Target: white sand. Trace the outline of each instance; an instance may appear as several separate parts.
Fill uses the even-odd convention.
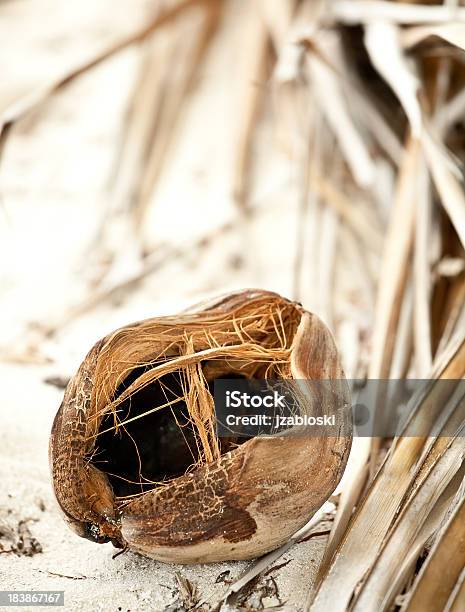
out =
[[[234,580],[249,564],[237,563],[184,567],[162,564],[128,552],[112,560],[113,546],[93,544],[74,535],[59,517],[51,491],[47,455],[49,431],[63,392],[43,382],[47,376],[71,376],[93,343],[117,326],[146,317],[173,312],[205,296],[240,287],[257,286],[291,295],[298,202],[292,164],[283,165],[283,157],[265,126],[260,133],[260,146],[268,152],[261,161],[253,202],[264,210],[258,221],[242,231],[217,238],[199,253],[188,250],[119,300],[109,300],[69,323],[62,324],[71,307],[86,301],[92,293],[88,286],[103,264],[105,252],[117,248],[126,255],[111,273],[114,282],[140,270],[128,225],[106,224],[106,244],[96,239],[99,223],[105,219],[109,184],[128,96],[138,65],[135,50],[126,51],[73,83],[17,125],[12,132],[0,166],[2,190],[0,237],[0,260],[4,263],[0,285],[0,353],[5,362],[0,365],[0,519],[15,528],[19,520],[30,519],[29,528],[44,550],[31,558],[0,553],[0,589],[64,589],[67,610],[162,610],[178,598],[176,571],[197,586],[201,602],[218,603],[228,586],[214,581],[225,570]],[[246,57],[240,57],[241,19],[247,19],[244,5],[233,1],[228,16],[229,34],[217,40],[179,128],[167,171],[163,174],[143,233],[147,244],[164,248],[190,242],[194,237],[212,234],[235,211],[231,191],[232,139],[239,106],[235,72]],[[0,31],[2,66],[9,67],[3,78],[0,112],[15,100],[91,51],[140,20],[146,3],[125,0],[98,2],[88,0],[72,5],[55,0],[33,0],[0,4]],[[294,546],[277,563],[290,562],[271,574],[276,580],[280,600],[297,609],[301,608],[323,550],[324,536]],[[302,270],[304,305],[325,314],[313,282],[313,253],[307,254]],[[358,328],[344,327],[349,353],[357,343]],[[56,336],[47,339],[40,331],[43,326],[60,322]],[[342,278],[341,287],[348,284],[352,295],[360,295],[355,285]],[[357,311],[357,325],[367,326],[370,322]],[[271,596],[262,603],[276,606],[278,599]],[[259,593],[263,581],[253,588]]]

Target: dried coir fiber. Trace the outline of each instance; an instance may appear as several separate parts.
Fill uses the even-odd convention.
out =
[[[351,443],[351,429],[349,392],[332,335],[318,317],[304,310],[300,305],[264,290],[244,290],[208,302],[175,316],[153,318],[123,327],[96,343],[69,384],[53,425],[50,442],[50,462],[55,495],[68,523],[77,534],[97,542],[112,541],[116,547],[127,547],[158,560],[190,563],[252,558],[278,547],[305,524],[335,489],[345,467]],[[286,435],[245,439],[217,438],[211,385],[216,378],[296,379],[300,382],[299,413],[316,415],[329,410],[336,416],[337,431],[331,436]],[[311,386],[315,380],[331,381],[330,407]]]

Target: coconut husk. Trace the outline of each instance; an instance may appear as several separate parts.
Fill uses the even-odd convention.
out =
[[[174,316],[153,318],[124,327],[103,338],[92,348],[68,386],[53,425],[50,444],[50,458],[55,494],[66,519],[77,534],[97,542],[113,541],[116,546],[129,548],[164,561],[199,562],[251,558],[276,548],[302,527],[330,496],[342,476],[351,444],[351,421],[349,417],[349,392],[332,335],[320,320],[297,304],[270,292],[249,290],[231,294]],[[337,417],[337,433],[331,436],[288,431],[277,436],[238,439],[217,437],[212,385],[217,378],[298,380],[298,413],[316,416],[329,412]],[[314,383],[322,379],[328,383],[322,387]]]

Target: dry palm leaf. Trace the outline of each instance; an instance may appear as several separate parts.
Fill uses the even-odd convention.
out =
[[[461,173],[443,147],[439,145],[431,131],[431,126],[423,114],[418,98],[419,80],[407,63],[402,51],[399,32],[392,24],[379,22],[367,25],[365,39],[367,49],[376,68],[389,84],[401,102],[409,121],[413,137],[421,140],[433,179],[446,209],[464,246],[465,246],[465,197],[459,178]]]
[[[139,134],[144,140],[148,140],[148,145],[145,151],[147,158],[139,176],[135,178],[136,191],[134,205],[136,223],[139,227],[143,222],[148,205],[170,144],[174,138],[181,111],[190,91],[212,37],[218,25],[222,6],[218,0],[209,0],[197,6],[196,23],[192,17],[186,16],[183,30],[179,25],[174,31],[175,36],[165,51],[166,60],[159,76],[159,85],[156,100],[151,113],[152,125],[144,134]],[[160,64],[160,58],[157,49],[156,40],[151,51],[151,56],[148,61],[151,69],[155,69],[153,64]],[[169,60],[170,56],[176,57],[175,69]],[[139,117],[137,108],[135,108],[135,118]],[[146,74],[143,78],[148,79],[150,75]],[[139,93],[136,89],[136,99]],[[124,162],[120,165],[124,168]]]
[[[451,500],[463,478],[462,460],[465,449],[462,431],[458,437],[452,440],[440,454],[438,458],[434,457],[434,446],[423,463],[428,466],[434,461],[433,466],[422,478],[421,482],[413,482],[412,492],[400,515],[385,541],[381,552],[353,602],[354,610],[373,610],[386,609],[392,602],[399,588],[405,583],[404,569],[400,570],[397,560],[407,558],[409,552],[416,551],[406,568],[416,561],[428,538],[437,530]],[[453,486],[447,490],[446,499],[442,499],[442,508],[431,521],[432,514],[449,484]],[[463,403],[458,409],[463,412]],[[439,444],[445,439],[441,437]]]
[[[332,336],[319,319],[296,304],[269,292],[250,290],[230,295],[177,316],[150,319],[115,331],[95,345],[70,383],[51,431],[50,456],[54,488],[61,509],[74,532],[97,542],[112,540],[116,546],[125,546],[163,561],[194,562],[250,558],[277,548],[307,522],[334,490],[343,472],[350,447],[351,435],[348,391]],[[210,387],[217,377],[228,377],[295,379],[300,384],[299,407],[301,414],[320,414],[328,408],[338,421],[338,432],[334,437],[286,436],[233,441],[215,436],[215,412]],[[312,387],[312,380],[330,380],[329,395]]]
[[[317,55],[311,54],[308,59],[310,67],[310,73],[313,83],[313,87],[321,108],[325,115],[329,125],[335,134],[352,173],[356,181],[362,188],[370,186],[373,182],[375,174],[373,163],[365,144],[354,125],[347,108],[347,104],[342,94],[340,84],[332,70]]]
[[[463,603],[463,592],[461,599],[456,591],[456,585],[460,588],[460,582],[465,566],[465,548],[464,544],[465,538],[464,530],[465,526],[465,498],[462,493],[462,497],[439,533],[436,541],[412,589],[408,595],[402,608],[411,612],[433,612],[438,609],[459,610]]]
[[[410,28],[403,32],[402,37],[402,42],[407,46],[414,46],[424,39],[430,36],[436,36],[442,38],[451,44],[465,50],[465,24],[461,23],[446,23],[448,24],[441,25]]]
[[[237,139],[233,177],[233,195],[239,207],[246,209],[249,190],[249,172],[251,165],[253,138],[261,103],[264,93],[269,46],[269,34],[262,20],[257,15],[255,19],[250,19],[242,38],[244,46],[247,50],[247,71],[243,76],[243,82],[244,92],[241,97],[242,107],[238,113],[239,119],[237,131]]]
[[[163,156],[174,135],[174,130],[180,111],[209,41],[218,17],[219,6],[216,1],[198,3],[179,15],[173,28],[166,28],[162,31],[157,31],[144,42],[143,53],[139,76],[135,85],[117,167],[115,171],[115,183],[112,194],[113,206],[117,210],[133,209],[138,210],[137,217],[140,222],[149,197],[152,193],[154,182],[160,170]],[[173,73],[173,67],[169,60],[172,56],[176,57],[176,73]]]
[[[401,435],[395,441],[386,460],[377,475],[367,495],[358,509],[343,539],[335,552],[325,578],[320,584],[318,592],[313,595],[312,610],[324,610],[331,598],[333,610],[345,610],[355,593],[357,586],[361,584],[375,561],[395,518],[403,506],[403,500],[408,499],[408,490],[416,491],[417,484],[412,471],[416,467],[421,475],[420,460],[422,456],[426,437],[431,434],[431,429],[436,419],[440,419],[443,406],[449,399],[459,379],[465,375],[465,342],[462,334],[458,337],[454,338],[436,369],[432,373],[433,380],[421,393],[413,397],[410,411],[412,415]],[[439,457],[447,451],[447,438],[438,438]],[[463,456],[463,438],[458,436],[455,446],[459,458]],[[461,461],[453,460],[449,468],[457,472],[461,466]],[[456,424],[456,430],[460,430],[462,426],[460,422],[461,412],[457,407],[456,413],[460,424]],[[429,463],[425,460],[423,465],[431,470]]]
[[[391,2],[384,0],[336,0],[329,5],[329,13],[340,22],[351,24],[367,23],[375,21],[383,21],[406,25],[426,24],[458,21],[465,22],[465,8],[453,6],[431,6],[416,2]]]
[[[186,8],[204,0],[172,0],[161,11],[157,11],[152,20],[136,31],[117,41],[97,54],[85,59],[66,73],[54,79],[40,87],[21,96],[2,110],[0,117],[0,146],[3,147],[5,138],[11,126],[30,112],[50,96],[76,78],[128,47],[143,41],[156,29],[168,23]]]
[[[419,23],[446,20],[448,15],[461,20],[464,9],[381,2],[336,2],[332,3],[329,12],[339,20],[353,24],[365,24],[365,39],[372,68],[376,68],[394,90],[410,122],[411,134],[406,156],[400,163],[396,205],[390,214],[390,229],[385,249],[384,270],[380,276],[378,292],[378,314],[374,327],[371,369],[371,377],[404,376],[413,371],[422,376],[461,378],[465,373],[463,339],[458,322],[462,320],[463,298],[461,279],[456,280],[449,291],[439,294],[432,266],[442,252],[464,252],[457,244],[457,235],[463,241],[465,203],[457,166],[434,132],[429,115],[423,108],[423,83],[403,54],[396,23]],[[360,461],[358,475],[343,494],[310,608],[314,610],[348,610],[387,610],[415,573],[415,566],[429,538],[434,537],[451,506],[451,501],[463,475],[462,463],[464,451],[461,434],[447,444],[447,435],[443,432],[434,444],[425,444],[426,431],[420,427],[422,418],[433,417],[429,411],[433,408],[438,424],[448,413],[447,395],[451,387],[435,386],[414,406],[417,416],[401,437],[397,438],[379,472],[351,520],[351,514],[362,489],[364,462]],[[437,201],[429,185],[428,170],[439,194],[441,202],[456,231],[448,234],[443,245],[437,243],[438,228],[437,221],[445,216],[437,211]],[[462,585],[460,577],[461,561],[459,556],[456,570],[446,597],[456,597]],[[454,120],[445,123],[446,111],[439,107],[436,111],[442,139]],[[415,344],[410,351],[408,339],[412,318],[409,285],[412,281],[414,292],[413,326]],[[455,99],[445,97],[444,107],[463,109],[463,102],[457,93]],[[373,464],[379,462],[380,445],[375,444],[369,449],[365,444],[365,459],[370,449]],[[460,406],[456,406],[456,433],[463,423]],[[442,588],[437,582],[429,587],[429,596]],[[446,313],[433,309],[435,301],[446,306]],[[430,610],[444,609],[432,601]],[[455,110],[455,121],[461,121],[460,110]],[[458,25],[453,32],[457,37],[460,32]]]

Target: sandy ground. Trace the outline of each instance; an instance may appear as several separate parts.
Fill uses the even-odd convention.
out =
[[[239,102],[235,86],[242,61],[240,39],[244,5],[232,2],[228,37],[218,37],[178,128],[176,145],[170,150],[168,167],[160,179],[144,228],[144,242],[161,255],[162,264],[144,282],[69,317],[73,309],[89,303],[106,254],[116,252],[116,264],[102,289],[140,273],[141,265],[126,222],[111,224],[107,216],[116,152],[129,95],[138,67],[135,49],[129,49],[72,83],[15,126],[6,145],[0,168],[1,187],[0,259],[2,263],[0,290],[0,386],[0,530],[14,532],[23,520],[42,549],[31,557],[5,552],[12,543],[0,536],[0,589],[64,589],[67,610],[160,610],[183,601],[182,576],[197,588],[190,605],[220,602],[230,581],[246,570],[247,562],[184,567],[162,564],[128,552],[114,559],[112,545],[95,545],[74,535],[59,517],[50,486],[47,455],[49,430],[64,391],[44,382],[48,377],[70,377],[95,341],[118,326],[150,316],[172,313],[207,296],[242,287],[263,287],[292,297],[293,269],[298,204],[294,171],[274,145],[273,135],[264,125],[257,143],[268,152],[261,164],[251,200],[259,211],[256,220],[224,234],[216,231],[234,212],[230,172]],[[1,54],[8,69],[0,102],[0,112],[28,91],[141,21],[147,3],[86,1],[64,8],[58,0],[1,3],[0,21]],[[280,566],[256,583],[247,601],[251,607],[285,604],[300,610],[324,549],[324,535],[294,546],[275,564]],[[355,324],[340,326],[339,342],[349,371],[362,328],[369,326],[369,304],[352,303],[362,294],[351,279],[351,303],[341,289],[340,309],[346,308]],[[307,253],[301,272],[304,280],[302,302],[325,318],[327,295],[314,289],[315,254]],[[205,235],[211,240],[194,250],[192,242]],[[328,228],[337,221],[327,212]],[[104,245],[100,241],[102,224],[105,228]],[[52,336],[43,333],[52,326],[55,332]],[[348,279],[339,279],[342,290]],[[346,258],[343,247],[337,253]]]

